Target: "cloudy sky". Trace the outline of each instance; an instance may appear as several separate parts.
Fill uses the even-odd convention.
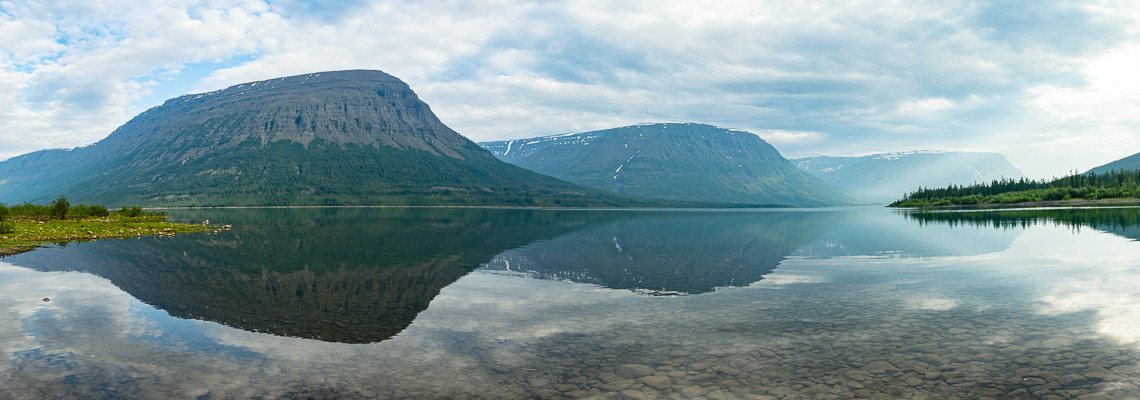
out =
[[[311,72],[358,68],[383,70],[406,81],[451,128],[476,141],[520,138],[663,121],[699,122],[756,132],[790,158],[813,155],[860,155],[878,152],[929,149],[992,151],[1002,153],[1031,177],[1046,177],[1090,168],[1140,151],[1140,4],[1134,1],[832,1],[740,0],[665,1],[383,0],[337,1],[173,0],[157,2],[106,0],[0,1],[0,160],[39,149],[83,146],[98,141],[137,114],[177,95],[218,89],[240,83]]]

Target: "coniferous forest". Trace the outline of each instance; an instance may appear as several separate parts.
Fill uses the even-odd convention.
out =
[[[1103,172],[1074,173],[1064,177],[1048,180],[1016,179],[1005,179],[965,186],[952,185],[945,188],[920,188],[889,205],[893,207],[921,207],[967,205],[1002,204],[1078,200],[1140,199],[1140,170],[1116,170]]]

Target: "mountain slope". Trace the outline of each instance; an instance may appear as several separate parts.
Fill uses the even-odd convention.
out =
[[[771,146],[754,134],[691,123],[660,123],[624,127],[599,131],[479,144],[501,159],[531,170],[595,188],[633,195],[675,200],[732,202],[736,203],[805,206],[820,206],[850,203],[850,199],[835,189],[796,169]]]
[[[951,185],[966,185],[976,182],[987,182],[1001,178],[1018,179],[1024,177],[1023,173],[1009,163],[1003,155],[993,153],[925,151],[875,154],[861,157],[812,157],[791,160],[797,167],[832,185],[847,189],[865,196],[874,201],[888,203],[898,199],[920,187],[945,187]]]
[[[605,206],[626,204],[631,200],[537,174],[499,161],[489,153],[444,125],[404,82],[380,71],[359,70],[317,73],[242,84],[214,92],[181,96],[144,112],[93,145],[68,151],[52,150],[28,154],[0,163],[0,202],[45,201],[61,194],[78,201],[115,205],[136,204],[157,206],[286,205],[433,205],[438,204],[469,205]]]
[[[1125,170],[1140,170],[1140,153],[1138,153],[1092,169],[1087,172],[1098,173],[1105,173],[1110,171]]]

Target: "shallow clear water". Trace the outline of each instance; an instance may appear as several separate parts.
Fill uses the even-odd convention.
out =
[[[236,229],[218,234],[77,243],[0,259],[0,398],[581,398],[1140,398],[1140,208],[928,213],[873,209],[724,211],[586,211],[345,209],[171,211],[174,219],[232,224]]]

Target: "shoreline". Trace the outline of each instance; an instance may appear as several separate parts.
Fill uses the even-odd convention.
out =
[[[166,217],[144,217],[140,218],[96,218],[41,221],[33,218],[11,219],[4,221],[14,226],[14,232],[0,234],[0,258],[27,252],[58,243],[84,242],[105,239],[120,239],[156,236],[173,236],[177,234],[215,232],[229,229],[230,225],[214,225],[166,222]]]
[[[672,209],[680,210],[691,209],[701,210],[708,209],[724,209],[728,210],[751,209],[781,209],[804,208],[829,208],[827,207],[799,207],[784,205],[756,205],[743,204],[702,207],[566,207],[544,206],[499,206],[487,205],[483,206],[473,205],[304,205],[250,206],[182,206],[160,207],[144,207],[143,210],[200,210],[223,209],[311,209],[354,208],[369,209],[373,208],[386,209],[494,209],[517,210],[649,210]]]
[[[1115,206],[1140,205],[1140,199],[1110,199],[1096,200],[1079,199],[1075,200],[1055,200],[1035,202],[1003,203],[967,204],[959,205],[923,206],[912,207],[888,206],[888,208],[909,209],[992,209],[1015,208],[1065,207],[1096,206]]]

